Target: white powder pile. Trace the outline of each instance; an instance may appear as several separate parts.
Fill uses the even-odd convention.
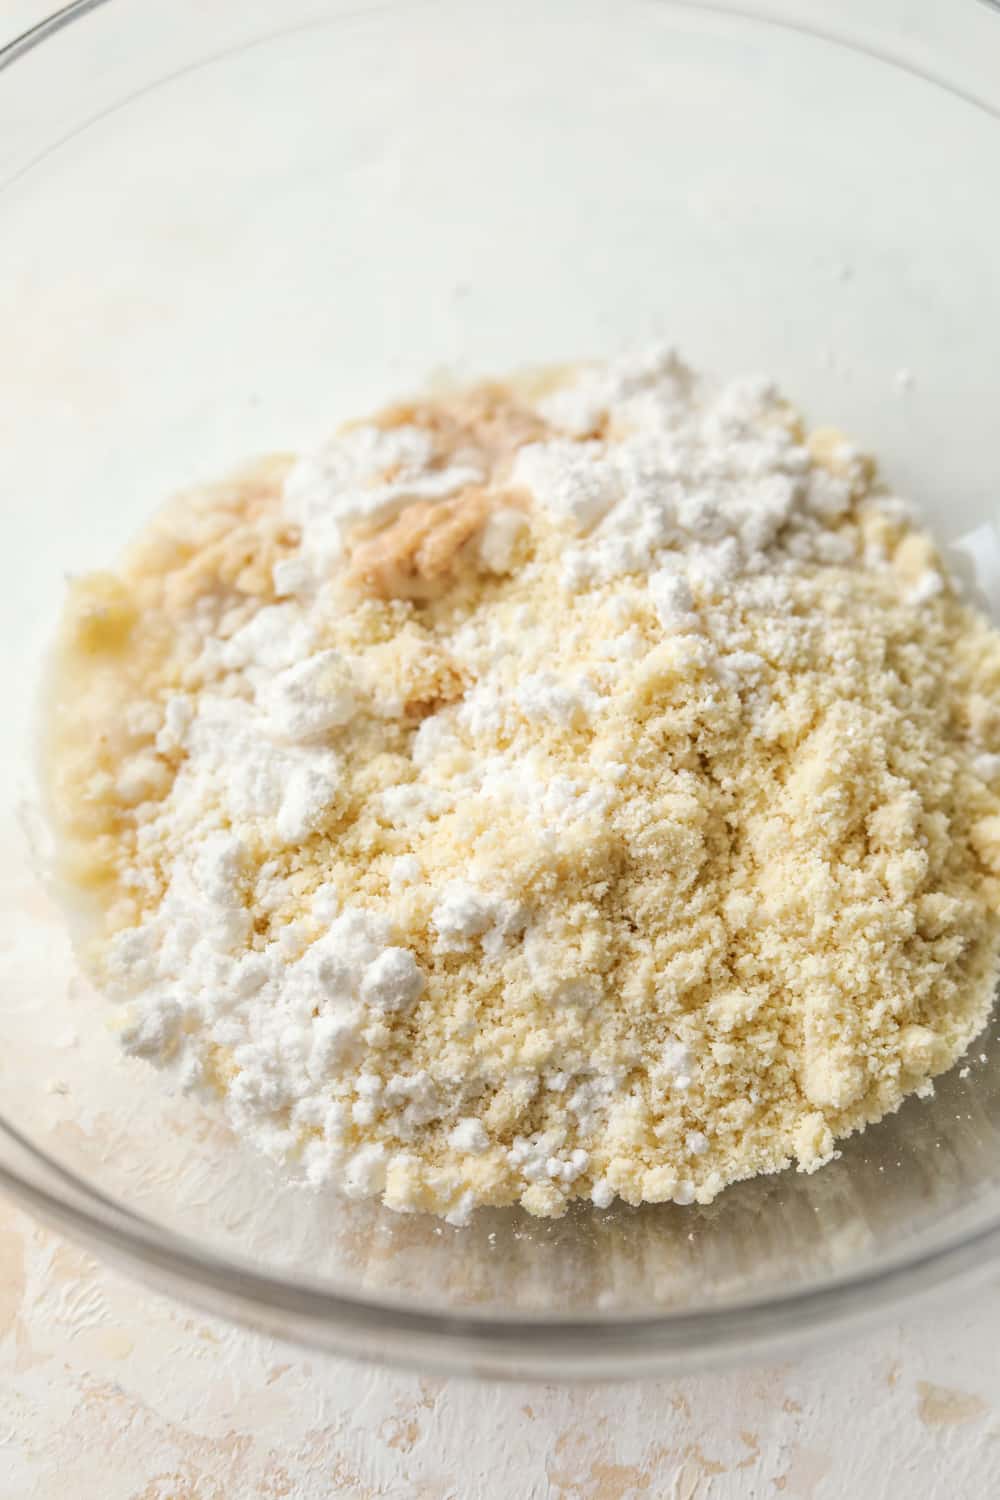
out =
[[[119,571],[76,584],[62,631],[49,779],[70,881],[89,892],[96,918],[85,961],[120,1009],[124,1046],[219,1097],[238,1132],[312,1182],[461,1220],[480,1202],[558,1215],[570,1199],[709,1202],[728,1182],[795,1163],[808,1171],[832,1157],[835,1140],[891,1111],[958,1057],[987,1018],[1000,948],[1000,638],[961,598],[932,544],[838,432],[811,434],[767,381],[713,387],[659,348],[529,393],[492,385],[397,409],[342,433],[311,459],[262,465],[227,484],[181,498],[151,526]]]

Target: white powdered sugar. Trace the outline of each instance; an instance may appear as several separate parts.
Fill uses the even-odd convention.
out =
[[[587,531],[618,502],[622,495],[621,477],[615,465],[608,459],[605,445],[595,442],[577,443],[556,440],[524,446],[518,454],[511,476],[513,486],[528,488],[540,506],[558,519],[567,521],[580,531]]]
[[[479,555],[484,565],[490,572],[501,575],[512,571],[518,543],[528,529],[528,520],[522,512],[509,506],[502,506],[492,511],[488,517],[479,541]]]
[[[484,953],[495,953],[503,948],[512,937],[523,930],[526,916],[518,903],[481,889],[463,880],[453,880],[444,888],[431,912],[431,925],[436,935],[436,951],[445,954],[460,954],[469,952],[474,942],[480,942]]]
[[[558,439],[522,449],[514,474],[544,509],[569,518],[588,539],[567,549],[563,575],[566,588],[578,589],[634,573],[649,573],[667,556],[681,557],[694,595],[716,596],[734,577],[781,564],[774,543],[787,531],[791,553],[804,560],[827,535],[824,523],[845,511],[850,502],[852,452],[841,454],[845,476],[811,474],[809,455],[787,418],[785,405],[769,381],[746,380],[716,391],[704,386],[666,350],[587,373],[547,403],[546,410],[568,431],[586,431],[605,423],[612,435],[607,439],[573,443]]]
[[[537,672],[521,678],[515,690],[516,703],[528,720],[548,720],[565,725],[582,722],[597,703],[597,695],[592,684],[584,673],[572,679],[560,678],[549,672]]]
[[[492,925],[499,905],[493,897],[462,880],[455,880],[446,887],[432,913],[431,920],[437,934],[439,946],[445,951],[457,952],[466,951],[473,939],[480,936]]]
[[[449,1142],[455,1150],[478,1155],[489,1149],[490,1143],[489,1137],[481,1122],[474,1117],[463,1117],[449,1133]]]
[[[361,985],[360,995],[363,1001],[381,1011],[400,1011],[410,1008],[419,997],[424,987],[424,977],[411,954],[406,949],[391,947],[383,950],[366,969]]]
[[[268,731],[280,739],[296,742],[312,740],[346,724],[355,713],[356,697],[349,669],[340,653],[330,650],[319,652],[279,672],[258,690],[255,700],[266,716]]]
[[[695,630],[699,628],[699,617],[696,611],[694,597],[688,578],[676,567],[663,567],[650,575],[648,584],[649,592],[658,620],[666,631]]]
[[[159,817],[144,824],[143,836],[147,841],[170,840],[178,833],[204,834],[209,814],[212,823],[228,822],[231,827],[252,826],[266,842],[297,842],[316,830],[335,805],[342,768],[335,750],[324,746],[290,745],[271,739],[270,720],[246,699],[205,692],[196,701],[178,700],[158,741],[185,756]]]

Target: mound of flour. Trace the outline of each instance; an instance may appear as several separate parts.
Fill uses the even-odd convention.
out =
[[[103,913],[87,962],[121,1008],[124,1046],[219,1096],[239,1133],[313,1182],[462,1220],[476,1204],[520,1203],[534,1214],[561,1214],[570,1199],[709,1202],[728,1182],[795,1163],[809,1171],[831,1158],[837,1139],[886,1114],[959,1056],[989,1013],[1000,935],[1000,638],[959,596],[932,544],[840,433],[811,434],[766,380],[711,387],[664,349],[579,373],[536,399],[496,386],[412,405],[347,431],[294,466],[175,502],[114,579],[77,587],[64,630],[63,724],[54,758],[59,820]]]

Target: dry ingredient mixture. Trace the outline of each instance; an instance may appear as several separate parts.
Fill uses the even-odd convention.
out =
[[[767,380],[712,387],[662,348],[535,385],[490,384],[397,407],[343,431],[313,457],[267,461],[226,483],[181,497],[156,518],[117,571],[74,583],[58,648],[49,732],[49,783],[66,876],[92,903],[84,961],[119,1009],[123,1046],[222,1098],[235,1130],[313,1183],[462,1221],[475,1205],[520,1203],[534,1215],[561,1215],[571,1198],[707,1204],[729,1182],[796,1163],[809,1172],[831,1158],[836,1140],[885,1115],[959,1056],[988,1017],[1000,948],[1000,636],[962,599],[932,543],[840,433],[805,428]]]

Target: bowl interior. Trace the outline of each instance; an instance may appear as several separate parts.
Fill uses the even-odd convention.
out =
[[[156,1073],[120,1057],[101,1002],[77,976],[62,922],[37,876],[43,841],[33,814],[34,712],[40,659],[68,573],[104,564],[171,489],[216,475],[253,454],[308,445],[335,425],[443,371],[460,376],[613,351],[634,342],[668,336],[694,364],[723,373],[766,370],[818,421],[837,423],[879,454],[889,480],[950,540],[996,515],[995,367],[1000,337],[1000,213],[995,188],[1000,126],[988,110],[862,49],[756,18],[693,5],[599,0],[375,5],[133,2],[98,8],[0,71],[0,480],[6,534],[0,554],[0,785],[0,1074],[5,1117],[86,1182],[195,1242],[347,1292],[434,1310],[589,1317],[712,1309],[877,1268],[968,1235],[1000,1216],[1000,1075],[992,1026],[962,1070],[858,1140],[816,1177],[788,1174],[731,1189],[709,1208],[584,1211],[544,1225],[517,1214],[481,1213],[466,1230],[315,1196],[283,1184],[194,1100],[170,1097]]]

